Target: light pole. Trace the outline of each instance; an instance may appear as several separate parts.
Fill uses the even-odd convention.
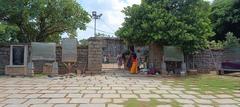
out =
[[[99,20],[102,15],[102,14],[97,15],[97,12],[95,11],[92,12],[92,17],[94,20],[94,36],[96,36],[97,35],[96,30],[96,21],[98,18]]]

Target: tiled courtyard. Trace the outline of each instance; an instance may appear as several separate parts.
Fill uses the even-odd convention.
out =
[[[51,79],[46,77],[39,77],[29,78],[17,77],[13,78],[9,77],[0,77],[0,106],[3,107],[123,107],[123,103],[131,99],[136,99],[140,101],[149,101],[153,99],[163,103],[157,107],[172,107],[171,102],[176,102],[185,107],[240,107],[240,91],[235,91],[231,94],[214,94],[210,92],[206,92],[205,94],[200,93],[193,90],[199,90],[193,86],[192,90],[188,90],[184,88],[181,82],[174,85],[174,81],[169,79],[164,79],[160,77],[155,77],[133,76],[126,73],[118,72],[109,72],[101,75],[89,76],[82,76],[71,78],[66,79],[60,78]]]

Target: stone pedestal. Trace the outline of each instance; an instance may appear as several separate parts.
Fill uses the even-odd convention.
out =
[[[15,76],[26,76],[27,74],[27,66],[23,65],[18,65],[20,66],[14,65],[10,66],[12,65],[7,65],[5,68],[5,73],[6,75]]]
[[[57,62],[53,62],[55,63],[46,63],[43,67],[43,73],[51,76],[57,76],[58,74],[58,66]]]

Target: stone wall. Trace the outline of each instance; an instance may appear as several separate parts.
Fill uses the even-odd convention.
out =
[[[93,38],[89,38],[88,43],[89,41],[88,46],[88,71],[85,73],[100,73],[98,72],[102,70],[102,43],[101,38],[97,37],[91,37]]]
[[[78,57],[77,62],[74,67],[73,70],[74,71],[79,70],[83,70],[85,66],[87,71],[88,61],[88,47],[84,46],[78,46]],[[9,59],[10,61],[10,45],[0,45],[0,75],[5,73],[5,66],[10,64]],[[62,50],[61,46],[57,46],[56,49],[56,61],[58,62],[59,70],[59,74],[65,74],[66,72],[66,68],[62,62],[61,60],[62,54]],[[51,61],[34,61],[34,65],[35,73],[39,73],[42,72],[44,63],[51,63]],[[29,53],[31,53],[30,49],[29,48]],[[28,62],[30,61],[28,56]]]
[[[0,45],[0,75],[3,75],[5,71],[5,66],[10,64],[10,46],[8,45]]]
[[[218,70],[220,68],[223,54],[223,50],[205,50],[203,51],[202,51],[192,56],[188,56],[187,58],[187,62],[188,68],[193,69],[191,68],[195,69],[199,69],[200,71],[203,70],[201,71],[207,70],[205,71],[212,70]]]
[[[185,56],[185,61],[187,64],[187,68],[190,69],[197,69],[201,72],[209,72],[211,70],[218,70],[220,68],[223,54],[223,50],[205,50],[193,55],[191,55]],[[163,54],[163,48],[160,46],[156,44],[151,44],[149,47],[149,65],[153,64],[156,68],[158,70],[162,69],[161,68],[161,63],[163,59],[162,60]]]

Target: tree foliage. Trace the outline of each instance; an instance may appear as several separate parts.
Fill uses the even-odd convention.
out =
[[[210,13],[210,7],[209,3],[202,0],[143,0],[140,5],[133,5],[132,7],[128,7],[123,10],[123,12],[126,16],[125,21],[122,26],[116,33],[116,35],[128,42],[130,44],[147,44],[155,42],[164,45],[176,45],[182,47],[186,53],[193,52],[199,49],[205,48],[207,43],[207,39],[213,35],[210,19],[208,17]]]
[[[54,40],[59,38],[61,33],[65,32],[73,34],[79,27],[82,30],[86,29],[86,28],[85,24],[89,22],[90,20],[88,13],[75,1],[77,0],[0,0],[0,22],[3,22],[9,24],[7,25],[17,26],[19,31],[18,33],[18,37],[17,37],[20,42],[30,42],[35,41],[40,42],[44,42],[48,40]]]
[[[0,43],[18,42],[17,37],[17,33],[18,35],[19,30],[17,26],[13,26],[1,23],[0,24]]]
[[[79,43],[84,46],[88,46],[88,40],[86,39],[82,39],[78,41],[80,42]]]
[[[235,36],[234,35],[232,32],[228,32],[226,35],[226,41],[224,43],[224,48],[231,48],[236,47],[240,47],[240,42],[239,44],[240,40],[240,39],[239,39]]]
[[[208,49],[214,49],[218,50],[219,49],[223,49],[224,47],[224,43],[222,41],[218,41],[212,40],[213,41],[209,41],[208,44]]]
[[[214,37],[215,40],[225,40],[226,35],[228,32],[232,32],[233,34],[239,38],[240,38],[240,0],[215,0],[212,5],[211,19],[213,23],[214,27],[214,32],[216,32],[216,34]]]

